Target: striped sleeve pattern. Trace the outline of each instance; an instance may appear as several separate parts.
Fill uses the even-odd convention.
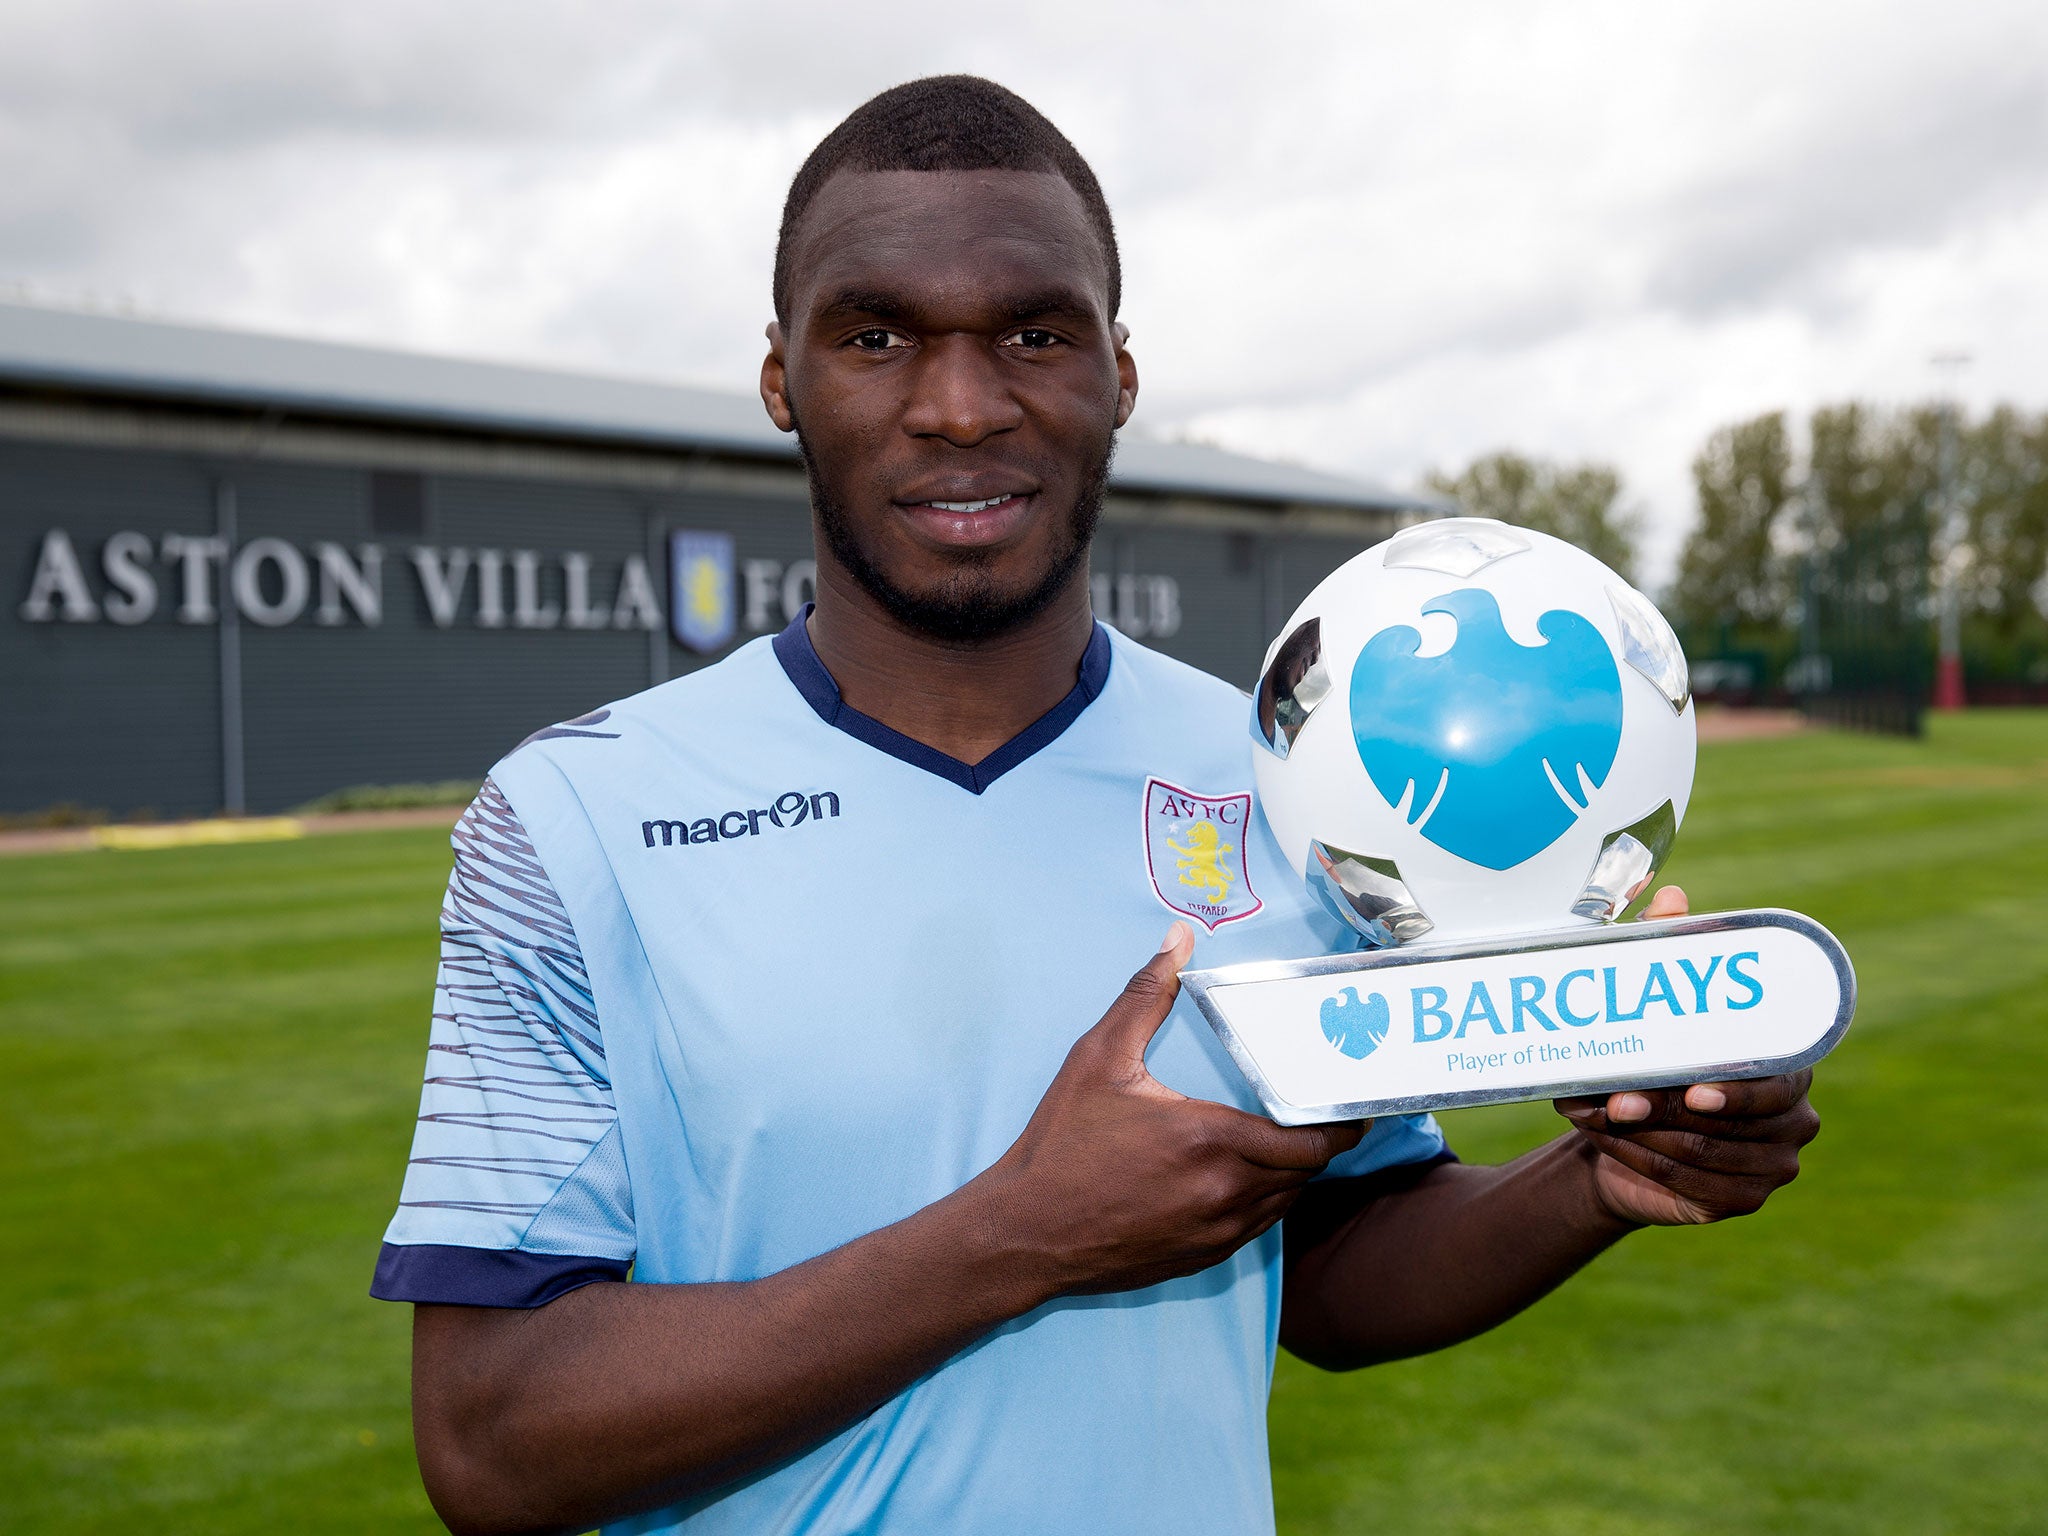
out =
[[[387,1233],[371,1294],[387,1299],[501,1306],[534,1306],[592,1280],[624,1278],[634,1251],[631,1199],[600,1027],[585,962],[569,917],[511,804],[488,779],[454,831],[455,863],[443,908],[441,953],[421,1107],[398,1211]]]

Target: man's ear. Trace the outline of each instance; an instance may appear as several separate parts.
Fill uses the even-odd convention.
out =
[[[795,419],[788,401],[784,334],[779,320],[768,323],[765,333],[770,347],[761,367],[760,392],[766,412],[780,431],[787,432],[794,430]]]
[[[1119,390],[1114,424],[1119,428],[1126,424],[1134,411],[1139,384],[1135,363],[1127,351],[1127,345],[1130,334],[1129,327],[1120,321],[1114,323],[1112,328],[1115,346],[1115,358],[1119,381]]]

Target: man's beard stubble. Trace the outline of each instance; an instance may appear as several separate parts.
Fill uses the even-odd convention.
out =
[[[963,556],[960,569],[931,593],[911,593],[894,584],[860,544],[851,519],[829,493],[798,426],[795,435],[806,469],[813,509],[830,552],[870,596],[903,627],[944,643],[970,643],[991,640],[1013,632],[1045,611],[1086,561],[1100,515],[1115,447],[1113,432],[1083,482],[1066,526],[1067,538],[1036,583],[1021,593],[1006,596],[996,590],[986,570],[987,560],[977,552]]]

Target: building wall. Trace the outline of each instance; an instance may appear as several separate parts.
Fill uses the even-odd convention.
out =
[[[286,809],[346,785],[476,777],[529,731],[707,663],[756,634],[773,631],[808,594],[809,527],[800,474],[776,467],[727,472],[501,472],[461,467],[462,454],[413,456],[438,468],[391,470],[392,452],[243,455],[16,438],[0,445],[0,813],[24,814],[66,801],[118,815],[211,813],[233,794],[222,727],[223,616],[240,660],[242,806],[253,813]],[[1316,580],[1367,542],[1366,524],[1289,527],[1254,509],[1112,498],[1094,560],[1098,612],[1157,647],[1242,685],[1249,684],[1269,636]],[[666,535],[676,529],[726,532],[733,538],[733,639],[707,655],[684,647],[670,635]],[[381,611],[366,617],[321,569],[321,546],[367,578],[366,549],[381,550]],[[437,622],[418,564],[420,551],[446,577],[467,563],[459,604]],[[590,600],[608,611],[572,628],[566,568],[586,556]],[[634,561],[645,571],[660,612],[611,613]],[[244,564],[244,603],[217,556],[187,557],[178,541],[211,539],[232,528],[228,573]],[[109,540],[131,569],[156,587],[152,612],[110,579]],[[501,610],[494,623],[482,570],[495,557]],[[285,580],[294,564],[304,567],[305,601],[294,609]],[[522,557],[536,577],[525,612],[515,602]],[[199,604],[186,601],[190,574],[202,577]]]

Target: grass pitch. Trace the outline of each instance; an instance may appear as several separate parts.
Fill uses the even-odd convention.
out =
[[[1812,912],[1851,948],[1863,988],[1858,1023],[1815,1087],[1825,1126],[1802,1179],[1759,1216],[1712,1230],[1640,1233],[1529,1315],[1446,1355],[1338,1378],[1281,1360],[1271,1409],[1276,1487],[1283,1532],[1660,1533],[2038,1532],[2048,1520],[2048,1029],[2048,712],[1937,718],[1925,743],[1825,734],[1710,745],[1673,870],[1700,908],[1772,903]],[[412,1469],[405,1401],[407,1311],[364,1298],[414,1112],[446,838],[396,832],[239,847],[9,859],[0,863],[0,1108],[7,1162],[0,1198],[10,1305],[0,1311],[0,1531],[129,1531],[356,1533],[437,1529]],[[1509,1157],[1560,1126],[1545,1107],[1522,1106],[1450,1116],[1452,1141],[1473,1161]]]

